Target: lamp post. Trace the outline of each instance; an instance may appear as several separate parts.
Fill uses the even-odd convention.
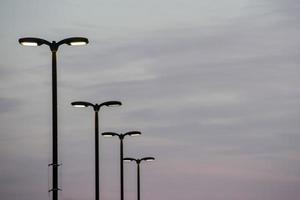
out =
[[[125,137],[126,136],[136,136],[141,135],[141,132],[137,131],[132,131],[121,134],[120,134],[112,132],[105,132],[101,134],[105,137],[109,137],[118,136],[120,140],[120,199],[123,200],[124,200],[124,177],[123,160],[123,140]]]
[[[58,190],[60,190],[58,187],[58,147],[57,124],[57,68],[56,53],[58,50],[59,46],[65,44],[73,46],[85,45],[89,42],[87,38],[79,37],[73,37],[65,39],[62,40],[58,42],[54,41],[50,42],[46,40],[38,38],[28,37],[24,37],[26,38],[20,38],[19,41],[20,44],[26,46],[39,46],[44,44],[45,45],[49,46],[52,53],[52,163],[50,164],[52,167],[52,189],[48,192],[52,191],[53,193],[53,200],[57,200],[58,198]]]
[[[148,161],[146,162],[153,161],[156,159],[153,157],[144,157],[140,159],[138,159],[127,157],[128,158],[124,158],[124,161],[130,162],[135,161],[137,165],[137,200],[140,200],[140,163],[143,161]]]
[[[104,102],[100,104],[93,104],[89,102],[79,101],[75,101],[77,102],[72,102],[71,105],[75,107],[89,107],[89,106],[93,108],[95,112],[95,200],[99,200],[99,126],[98,113],[101,107],[103,106],[112,107],[116,106],[120,106],[123,104],[119,101],[110,101]]]

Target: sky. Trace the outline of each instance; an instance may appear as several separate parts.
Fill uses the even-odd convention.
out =
[[[86,0],[21,1],[13,0],[1,0],[0,5],[0,59],[0,188],[1,200],[31,200],[52,199],[47,190],[51,188],[51,170],[48,166],[52,159],[51,140],[51,53],[47,46],[33,47],[23,47],[17,42],[20,37],[37,37],[53,41],[75,36],[88,37],[89,45],[79,47],[61,46],[57,54],[58,78],[58,107],[59,161],[62,165],[59,170],[59,185],[62,189],[58,197],[62,200],[94,200],[94,112],[88,108],[73,108],[69,103],[80,100],[96,103],[112,100],[122,101],[123,105],[117,108],[103,108],[100,113],[100,132],[109,131],[121,133],[137,129],[143,133],[140,137],[124,138],[124,156],[136,157],[155,156],[155,162],[143,163],[141,167],[141,199],[208,200],[300,200],[300,194],[300,71],[299,67],[300,61],[300,2],[296,0],[229,0],[225,1],[207,0]],[[104,138],[100,137],[100,200],[119,200],[119,141],[115,138]],[[133,163],[125,165],[125,200],[136,200],[136,167]]]

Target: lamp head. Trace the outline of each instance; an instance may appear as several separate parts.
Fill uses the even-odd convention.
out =
[[[124,134],[126,135],[133,136],[137,136],[141,135],[141,132],[139,131],[131,131]]]
[[[75,107],[83,107],[94,106],[94,105],[88,102],[82,101],[74,101],[76,102],[72,102],[71,105]]]
[[[109,107],[117,107],[122,105],[123,104],[119,101],[108,101],[101,104]]]
[[[112,132],[106,132],[102,133],[102,136],[107,137],[119,136],[117,135],[119,134]]]
[[[155,158],[153,157],[143,157],[145,158],[140,159],[144,161],[151,162],[155,160]]]
[[[39,46],[43,44],[48,44],[48,42],[42,39],[38,38],[28,37],[24,37],[26,38],[21,38],[19,39],[19,43],[24,46]]]
[[[65,43],[72,46],[78,46],[85,45],[89,43],[88,39],[83,37],[70,37],[72,38],[68,38],[64,40],[63,39],[63,43]]]
[[[126,162],[129,162],[136,161],[136,159],[127,157],[127,158],[122,159]]]

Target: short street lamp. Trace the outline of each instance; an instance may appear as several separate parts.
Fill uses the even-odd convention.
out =
[[[89,106],[93,108],[95,112],[95,200],[99,200],[99,126],[98,113],[101,107],[103,106],[112,107],[120,106],[123,104],[119,101],[110,101],[104,102],[100,104],[93,104],[89,102],[79,101],[75,101],[77,102],[72,102],[71,105],[75,107],[89,107]]]
[[[45,45],[49,46],[52,53],[52,141],[52,148],[53,150],[52,161],[51,165],[53,170],[52,173],[52,189],[49,191],[53,191],[53,200],[57,200],[58,198],[58,190],[60,190],[58,187],[58,150],[57,143],[58,145],[57,126],[57,70],[56,53],[60,45],[66,44],[69,45],[74,46],[85,45],[89,42],[87,38],[79,37],[73,37],[61,40],[62,41],[56,42],[54,41],[50,42],[46,40],[38,38],[28,37],[24,37],[26,38],[21,38],[19,39],[19,43],[24,46],[39,46],[44,44]]]
[[[123,200],[124,200],[124,177],[123,160],[123,140],[125,137],[126,136],[137,136],[141,135],[141,132],[137,131],[132,131],[122,134],[120,134],[112,132],[105,132],[101,134],[105,137],[109,137],[118,136],[120,140],[120,199]]]
[[[126,162],[130,162],[135,161],[137,165],[137,200],[140,200],[140,163],[143,161],[148,161],[146,162],[153,161],[156,159],[153,157],[144,157],[140,159],[138,159],[127,157],[128,158],[124,158],[125,163]]]

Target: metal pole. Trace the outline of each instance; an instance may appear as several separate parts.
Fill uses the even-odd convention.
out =
[[[137,166],[137,200],[140,200],[140,164],[138,161]]]
[[[98,122],[99,124],[98,115],[98,111],[95,111],[95,200],[99,200],[99,127]]]
[[[58,144],[57,139],[58,141],[57,132],[57,79],[56,54],[56,50],[52,50],[52,124],[53,122],[52,130],[53,134],[52,135],[52,142],[53,154],[52,158],[53,158],[52,164],[53,174],[53,182],[52,180],[53,188],[52,186],[53,194],[53,200],[57,200],[58,198]]]
[[[120,137],[120,176],[121,190],[120,188],[121,194],[120,193],[121,200],[124,200],[124,184],[123,169],[123,139],[124,138]]]

